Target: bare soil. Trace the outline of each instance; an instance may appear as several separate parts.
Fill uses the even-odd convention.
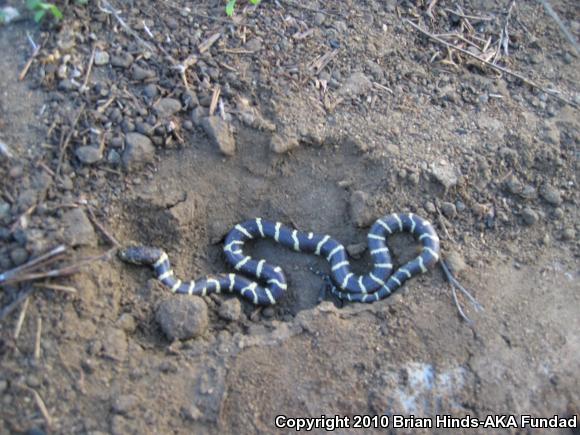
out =
[[[284,268],[290,284],[287,296],[273,308],[259,309],[232,296],[205,297],[210,320],[192,339],[169,341],[156,314],[159,304],[176,297],[152,279],[151,271],[121,263],[112,255],[89,264],[73,276],[37,282],[37,289],[0,322],[0,433],[201,433],[273,433],[275,416],[305,417],[369,415],[476,416],[503,414],[572,417],[580,411],[580,233],[578,180],[580,79],[578,55],[539,2],[510,2],[466,0],[451,2],[374,1],[308,2],[264,1],[258,8],[239,1],[233,19],[225,16],[222,1],[136,1],[62,5],[65,20],[35,25],[29,17],[0,27],[0,141],[11,154],[0,153],[0,270],[9,270],[63,242],[69,249],[60,266],[110,251],[112,235],[122,246],[135,242],[165,248],[179,276],[187,279],[230,270],[222,255],[222,238],[235,223],[258,216],[280,221],[305,231],[330,234],[348,246],[364,243],[370,222],[391,212],[414,212],[432,221],[440,235],[444,254],[454,263],[459,279],[485,308],[477,313],[462,296],[459,300],[473,324],[461,319],[442,271],[437,269],[410,281],[392,297],[370,305],[342,304],[330,298],[319,304],[321,279],[309,269],[328,270],[325,261],[260,240],[248,251]],[[509,44],[496,61],[540,85],[544,91],[439,44],[416,31],[406,19],[442,36],[479,56],[486,40],[496,44],[507,24]],[[576,1],[552,0],[552,6],[576,38],[580,40],[580,18]],[[416,253],[412,238],[397,235],[389,241],[398,264]],[[33,284],[2,285],[0,299],[3,311]],[[27,35],[41,46],[22,81],[18,78],[32,55]],[[211,112],[223,135],[216,141],[205,119]],[[365,251],[355,262],[358,271],[370,268],[370,256]],[[506,428],[505,433],[527,433],[530,429]]]

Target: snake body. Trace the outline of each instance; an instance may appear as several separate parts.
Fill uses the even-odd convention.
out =
[[[153,267],[156,278],[174,293],[206,296],[211,293],[232,292],[240,295],[256,305],[273,305],[282,297],[287,289],[287,281],[282,268],[267,263],[264,259],[256,260],[244,254],[242,248],[247,241],[259,238],[269,238],[295,251],[311,253],[326,258],[330,265],[332,280],[335,286],[331,290],[338,298],[349,301],[370,303],[387,297],[412,277],[425,272],[439,261],[440,244],[438,236],[430,223],[416,214],[391,214],[378,219],[372,226],[368,234],[368,247],[374,266],[368,274],[357,275],[352,272],[344,246],[330,236],[298,231],[281,223],[258,218],[246,221],[235,226],[227,235],[224,244],[225,257],[238,273],[219,274],[185,282],[175,277],[166,252],[160,249],[142,246],[129,247],[118,252],[120,257],[125,262]],[[386,244],[387,237],[397,232],[409,232],[423,246],[419,255],[394,271],[389,249]],[[252,276],[256,281],[245,277]]]

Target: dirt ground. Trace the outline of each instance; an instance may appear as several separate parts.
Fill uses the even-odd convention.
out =
[[[124,434],[141,433],[294,433],[274,426],[276,416],[303,417],[371,415],[457,416],[519,415],[574,417],[580,412],[580,240],[578,174],[580,135],[579,55],[539,2],[465,0],[461,1],[264,1],[257,8],[239,0],[233,19],[225,15],[223,1],[130,1],[59,4],[65,16],[61,22],[34,23],[28,16],[0,27],[0,170],[0,271],[12,269],[62,243],[68,252],[53,268],[109,253],[72,276],[0,286],[0,433]],[[258,216],[337,238],[356,256],[355,270],[368,270],[372,263],[363,245],[371,222],[391,212],[414,212],[431,221],[441,237],[443,253],[485,310],[477,313],[463,296],[458,299],[473,323],[462,320],[440,268],[408,281],[395,295],[374,304],[342,304],[330,297],[318,303],[322,280],[309,269],[329,270],[320,258],[289,251],[267,240],[254,243],[247,252],[283,267],[289,281],[288,295],[273,308],[260,309],[233,296],[192,297],[173,295],[154,280],[150,270],[121,263],[113,254],[113,237],[123,246],[134,242],[165,248],[179,276],[186,279],[232,270],[222,257],[222,238],[238,222]],[[576,0],[552,0],[552,6],[576,40],[580,39],[580,16]],[[490,67],[417,31],[409,21],[474,55],[487,58],[539,85]],[[393,236],[389,242],[398,265],[415,255],[411,237]],[[339,429],[338,433],[393,432],[393,427],[379,429]],[[530,433],[529,427],[492,430],[503,433]],[[168,336],[189,328],[189,336],[171,341]],[[401,433],[426,433],[430,430],[406,428]],[[40,46],[34,56],[28,37]],[[562,429],[557,433],[578,433],[578,429]]]

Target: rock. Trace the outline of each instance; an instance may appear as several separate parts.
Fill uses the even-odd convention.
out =
[[[125,142],[126,146],[122,156],[122,163],[125,168],[131,170],[139,168],[145,164],[153,161],[155,156],[155,149],[150,139],[146,136],[139,133],[129,133],[126,137]]]
[[[299,146],[298,138],[292,135],[290,136],[275,133],[271,137],[270,145],[270,149],[274,152],[278,154],[282,154],[287,152]]]
[[[537,213],[532,209],[528,207],[527,207],[522,210],[522,211],[521,215],[523,219],[525,224],[529,226],[533,225],[538,221],[539,217]]]
[[[231,229],[231,223],[218,219],[214,220],[211,220],[209,224],[209,239],[210,243],[215,244],[220,243],[225,237]]]
[[[522,190],[519,194],[522,198],[529,199],[533,199],[537,198],[537,191],[535,187],[531,185],[525,185]]]
[[[374,216],[370,207],[368,203],[368,196],[365,192],[359,191],[354,191],[350,198],[350,211],[351,217],[355,224],[359,227],[366,227],[370,225],[374,220]]]
[[[110,60],[110,56],[109,55],[106,51],[96,50],[94,60],[94,64],[97,66],[101,66],[106,65],[108,64]]]
[[[446,256],[445,254],[445,260],[447,264],[450,269],[450,271],[456,275],[458,274],[466,268],[466,264],[462,256],[458,252],[454,251],[450,251]]]
[[[118,165],[121,161],[121,156],[117,150],[112,149],[108,152],[107,156],[107,160],[110,164],[114,165]]]
[[[556,125],[547,122],[544,126],[543,134],[542,138],[549,144],[558,145],[560,144],[560,132]]]
[[[441,163],[435,163],[431,166],[430,171],[431,176],[433,177],[447,190],[457,185],[458,181],[458,176],[453,166],[449,164],[439,162]]]
[[[523,186],[521,182],[515,177],[510,177],[507,181],[505,186],[508,191],[509,192],[513,194],[519,194],[523,191]]]
[[[143,89],[143,92],[146,97],[150,99],[154,99],[158,94],[158,89],[156,84],[152,83],[149,83],[151,84],[147,84]]]
[[[126,360],[128,352],[128,344],[126,335],[124,331],[120,329],[110,327],[105,331],[102,343],[102,352],[103,356],[116,361],[122,361]]]
[[[576,238],[576,231],[573,229],[575,228],[568,227],[570,228],[565,228],[562,233],[562,240],[566,241],[575,240]]]
[[[93,227],[89,219],[82,208],[76,208],[70,210],[62,216],[64,232],[63,236],[65,241],[68,245],[73,247],[80,246],[97,246],[97,236]]]
[[[319,12],[317,12],[314,17],[314,21],[317,26],[321,26],[324,22],[326,18],[326,17],[323,13]]]
[[[137,326],[136,323],[135,319],[131,314],[127,313],[123,313],[119,318],[116,323],[123,331],[127,333],[131,333],[135,332]]]
[[[203,119],[202,122],[202,126],[205,132],[213,143],[217,146],[224,155],[228,156],[232,156],[235,154],[236,148],[235,140],[229,123],[228,123],[218,116],[211,116]]]
[[[554,219],[559,220],[563,218],[564,217],[564,213],[563,209],[558,207],[559,208],[554,209],[553,215]]]
[[[427,213],[431,214],[436,213],[436,207],[433,202],[429,201],[426,201],[423,207]]]
[[[0,199],[0,221],[4,220],[10,216],[10,211],[11,207],[10,204]]]
[[[366,75],[361,72],[353,73],[349,78],[348,77],[342,87],[338,90],[337,94],[341,96],[352,97],[356,97],[367,93],[371,90],[373,85],[371,81]]]
[[[138,81],[142,81],[156,77],[155,76],[155,72],[149,69],[146,69],[136,64],[135,64],[132,69],[132,79]]]
[[[111,56],[110,62],[112,66],[121,68],[126,69],[130,67],[134,60],[132,55],[128,53],[123,53],[119,55],[115,55]]]
[[[441,203],[441,210],[444,216],[448,218],[448,219],[452,219],[456,217],[457,213],[456,207],[453,203],[449,202],[445,202]]]
[[[256,52],[262,49],[262,42],[261,38],[257,37],[251,39],[244,45],[244,49],[252,52]]]
[[[356,259],[360,259],[367,248],[367,244],[363,242],[359,242],[361,243],[351,244],[346,247],[347,253],[352,257]]]
[[[97,162],[102,159],[102,154],[100,149],[96,147],[92,146],[82,146],[76,149],[75,154],[81,163],[89,165]]]
[[[121,395],[116,398],[113,403],[111,410],[116,414],[126,415],[136,408],[138,404],[138,397],[131,395]]]
[[[199,126],[201,126],[204,119],[208,116],[209,112],[209,110],[205,107],[201,106],[197,106],[192,110],[191,115],[191,119],[194,125]]]
[[[274,317],[275,313],[275,310],[271,307],[270,306],[265,308],[262,311],[262,316],[265,318],[269,318],[267,319]]]
[[[242,308],[241,303],[238,298],[233,298],[227,300],[223,302],[219,308],[218,315],[223,319],[230,321],[238,321],[240,317],[242,312]]]
[[[78,88],[79,84],[77,82],[67,79],[65,79],[60,81],[58,85],[58,89],[66,92],[74,90]]]
[[[184,340],[197,337],[202,335],[206,332],[208,325],[208,312],[206,303],[201,297],[195,296],[189,296],[185,297],[176,297],[165,300],[159,304],[156,313],[156,320],[167,337],[171,340],[179,339]]]
[[[199,217],[199,213],[197,204],[194,195],[189,194],[184,201],[182,201],[177,204],[170,209],[171,214],[176,220],[179,226],[184,228],[189,226],[195,224]]]
[[[135,124],[135,128],[136,132],[140,133],[147,136],[153,136],[154,132],[154,126],[151,125],[145,122],[138,122]]]
[[[563,201],[559,190],[548,184],[545,184],[541,190],[540,194],[543,199],[551,205],[556,207],[560,205]]]
[[[154,111],[159,118],[167,118],[172,116],[182,110],[182,106],[180,101],[176,99],[170,98],[161,98],[153,107]]]
[[[195,405],[191,404],[190,405],[182,406],[180,410],[180,415],[185,419],[191,421],[195,421],[203,417],[203,414]]]
[[[27,250],[21,247],[16,247],[10,251],[10,258],[15,266],[19,266],[23,264],[28,260],[29,256],[29,254]]]

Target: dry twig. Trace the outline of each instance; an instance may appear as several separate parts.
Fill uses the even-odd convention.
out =
[[[532,87],[537,89],[556,99],[577,109],[580,109],[579,105],[572,101],[560,96],[558,91],[546,88],[518,73],[484,59],[466,50],[456,46],[426,31],[416,24],[406,18],[404,21],[424,35],[449,49],[453,49],[458,51],[465,55],[475,59],[492,68],[503,73],[510,75],[518,79]]]

